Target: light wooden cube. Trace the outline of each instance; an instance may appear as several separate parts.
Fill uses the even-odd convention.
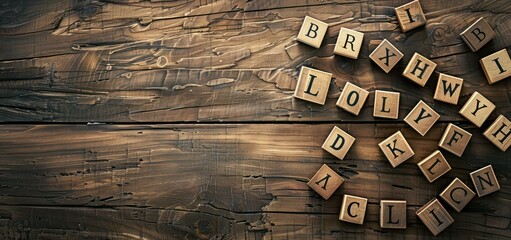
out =
[[[417,164],[419,168],[430,183],[434,181],[449,171],[451,168],[449,164],[445,158],[439,150],[437,150]]]
[[[410,112],[403,120],[420,134],[424,136],[434,124],[441,116],[425,103],[421,100]]]
[[[357,59],[362,45],[363,41],[364,34],[360,32],[346,28],[341,27],[336,44],[334,48],[334,53],[339,55],[353,59]]]
[[[460,110],[459,113],[470,121],[479,128],[490,115],[496,107],[491,101],[486,98],[481,94],[475,91],[470,98]]]
[[[392,119],[397,119],[399,114],[400,94],[399,92],[393,92],[377,90],[375,92],[373,115],[375,117],[387,118]]]
[[[406,229],[406,201],[394,200],[380,200],[380,228],[397,229]]]
[[[302,24],[301,28],[297,37],[297,40],[308,45],[318,48],[320,47],[328,28],[328,24],[321,21],[308,16],[306,16]]]
[[[490,41],[490,40],[494,38],[496,34],[495,33],[489,24],[485,21],[483,17],[481,17],[466,29],[460,34],[461,37],[473,52],[477,51]]]
[[[405,69],[402,75],[423,87],[425,86],[429,78],[432,74],[436,68],[437,64],[421,55],[415,52]]]
[[[445,74],[441,73],[440,72],[439,76],[434,96],[434,99],[440,101],[452,104],[457,105],[463,84],[463,79]]]
[[[369,92],[349,82],[347,82],[344,87],[340,96],[336,104],[339,107],[346,111],[358,116],[358,115],[364,104],[369,94]]]
[[[482,134],[502,151],[504,152],[508,149],[511,144],[511,121],[502,115],[498,115],[500,116],[492,123],[492,125]]]
[[[461,157],[472,136],[472,134],[465,130],[451,123],[450,122],[446,129],[439,142],[438,146],[454,154],[459,157]]]
[[[331,80],[332,74],[330,73],[302,66],[296,88],[293,97],[319,104],[324,105],[328,92]]]
[[[480,62],[486,77],[489,83],[492,84],[511,76],[511,59],[506,49],[501,50],[481,59]]]
[[[404,55],[393,45],[389,41],[384,39],[377,47],[368,57],[379,66],[383,70],[387,73],[401,60]]]
[[[400,131],[397,132],[378,144],[380,148],[394,169],[396,167],[414,155],[414,152]]]
[[[421,7],[420,2],[416,0],[396,8],[395,9],[396,15],[398,19],[400,25],[403,32],[406,32],[426,24],[426,18]]]
[[[307,184],[311,188],[320,195],[326,200],[327,200],[344,181],[342,177],[324,163],[322,166],[310,180]]]
[[[486,166],[471,173],[470,174],[471,178],[475,187],[477,194],[480,197],[484,196],[499,190],[500,186],[493,169],[491,165]]]
[[[419,209],[416,214],[431,232],[435,236],[441,232],[454,222],[454,220],[451,216],[447,211],[435,197],[429,202]]]
[[[352,223],[361,225],[363,223],[367,206],[367,199],[365,198],[349,195],[345,194],[344,196],[340,213],[339,220]]]
[[[339,128],[334,126],[327,138],[324,142],[322,146],[323,149],[335,156],[341,160],[343,159],[352,145],[355,141],[355,138]]]
[[[441,197],[452,207],[459,213],[471,200],[476,194],[466,185],[459,179],[455,178],[448,186],[445,190],[440,193],[440,197]]]

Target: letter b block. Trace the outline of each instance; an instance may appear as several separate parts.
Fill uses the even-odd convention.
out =
[[[399,131],[394,134],[388,138],[378,144],[380,148],[386,157],[394,168],[396,167],[414,155],[414,152],[400,131]]]
[[[502,151],[504,152],[508,149],[511,144],[511,121],[502,115],[500,115],[491,126],[485,131],[483,135],[488,139]]]
[[[458,212],[460,212],[470,201],[475,195],[475,193],[459,179],[455,178],[449,185],[440,195],[446,202]]]
[[[397,229],[406,229],[406,201],[390,200],[380,200],[380,228]]]
[[[438,146],[454,154],[459,157],[461,157],[472,136],[472,134],[457,126],[451,123],[450,122],[439,142]]]
[[[419,209],[416,214],[431,232],[435,236],[445,229],[455,221],[446,210],[436,198],[435,198],[429,202]]]
[[[349,82],[347,82],[336,104],[339,107],[353,114],[358,116],[358,115],[366,100],[369,94],[369,92]]]
[[[402,31],[405,32],[426,24],[426,18],[424,14],[419,1],[417,0],[408,3],[403,5],[399,7],[395,8],[396,15],[400,24]]]
[[[319,104],[324,105],[327,96],[332,74],[318,70],[302,66],[299,76],[298,82],[294,93],[293,97],[308,101]]]
[[[302,26],[297,37],[297,40],[308,45],[318,48],[320,47],[328,28],[328,24],[308,16],[307,15],[304,19]]]
[[[341,27],[336,44],[334,49],[334,53],[343,56],[353,59],[357,59],[362,45],[363,41],[364,34],[360,32],[353,30]]]
[[[359,225],[363,224],[364,219],[368,200],[365,198],[350,195],[344,194],[339,220],[352,223],[359,224]]]
[[[311,188],[320,195],[321,195],[326,201],[345,180],[340,176],[333,170],[325,164],[323,165],[310,180],[307,184]]]
[[[481,64],[486,77],[489,83],[492,84],[511,76],[511,59],[506,49],[501,50],[481,59],[479,64]]]
[[[325,141],[322,146],[323,149],[335,156],[341,160],[343,160],[343,159],[348,151],[351,147],[355,140],[355,138],[339,128],[335,126],[334,127]]]
[[[405,69],[402,75],[423,87],[425,86],[429,78],[432,74],[436,68],[437,64],[421,55],[415,52]]]
[[[489,194],[499,190],[500,188],[498,181],[491,165],[482,168],[471,173],[470,174],[471,178],[476,190],[478,196],[481,197]]]
[[[474,23],[466,29],[460,34],[461,37],[470,48],[474,52],[478,51],[482,47],[492,39],[495,37],[495,33],[489,24],[485,21],[483,17],[481,17]]]

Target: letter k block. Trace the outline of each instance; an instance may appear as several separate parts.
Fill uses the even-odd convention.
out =
[[[296,88],[293,97],[319,104],[324,105],[327,96],[332,74],[318,70],[302,66]]]
[[[396,167],[414,155],[414,152],[400,131],[399,131],[394,134],[378,144],[380,148],[386,157],[394,168]]]
[[[335,126],[334,127],[325,141],[322,146],[323,149],[335,156],[341,160],[343,160],[343,159],[348,151],[351,147],[355,140],[355,138],[339,128]]]
[[[308,45],[318,48],[320,47],[328,28],[328,24],[321,21],[308,16],[306,16],[304,20],[298,35],[297,40]]]

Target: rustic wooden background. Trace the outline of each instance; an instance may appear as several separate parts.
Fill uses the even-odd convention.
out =
[[[501,185],[501,191],[473,200],[459,215],[446,205],[456,222],[439,235],[438,239],[511,239],[511,154],[498,150],[481,134],[500,113],[511,119],[511,80],[489,85],[477,60],[503,48],[511,49],[511,4],[506,0],[421,0],[428,21],[427,26],[402,34],[393,9],[408,0],[349,1],[315,0],[274,1],[142,0],[2,0],[0,7],[0,239],[371,239],[425,239],[433,237],[415,215],[417,209],[442,191],[455,176],[470,184],[468,173],[489,164],[493,165]],[[348,80],[372,92],[376,89],[401,91],[400,117],[397,121],[372,118],[372,94],[358,118],[337,108],[334,103]],[[445,153],[453,170],[432,184],[428,183],[415,164],[434,150],[448,122],[453,122],[469,130],[474,136],[462,158]],[[292,98],[298,72],[303,65],[334,73],[326,105],[321,106]],[[412,159],[393,170],[376,144],[398,130],[402,130],[417,154]],[[378,226],[379,199],[404,199],[408,201],[408,228],[404,230],[384,230]],[[327,202],[309,189],[305,183],[324,162],[348,180]],[[479,130],[457,113],[475,89],[497,104],[497,109]],[[423,89],[399,75],[415,50],[439,64],[437,70]],[[401,120],[422,99],[441,114],[441,120],[423,138]],[[458,35],[467,26],[482,15],[494,29],[498,36],[476,53],[471,52]],[[366,33],[358,61],[332,55],[339,27],[347,27]],[[455,106],[432,100],[438,71],[465,79],[459,106]],[[358,138],[344,161],[339,161],[321,149],[321,145],[334,124]],[[296,42],[295,38],[306,14],[329,23],[329,30],[321,48],[317,49]],[[367,197],[369,204],[364,226],[337,221],[343,193]],[[406,55],[389,75],[369,61],[368,54],[386,37]]]

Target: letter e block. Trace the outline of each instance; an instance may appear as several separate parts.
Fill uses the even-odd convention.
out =
[[[400,92],[393,92],[377,90],[375,92],[373,115],[375,117],[387,118],[392,119],[397,119],[399,114]]]
[[[394,46],[388,40],[384,39],[377,47],[368,57],[379,66],[383,70],[387,73],[399,62],[404,55]]]
[[[497,179],[493,169],[491,165],[482,168],[471,173],[470,174],[472,180],[476,190],[478,196],[481,197],[489,194],[499,190],[500,186]]]
[[[502,151],[504,152],[508,149],[511,144],[511,121],[502,115],[498,115],[500,116],[495,120],[495,122],[482,134]]]
[[[451,168],[447,161],[440,151],[438,149],[434,152],[417,164],[420,169],[424,175],[428,180],[430,183],[434,181],[449,171]]]
[[[486,77],[489,83],[492,84],[511,76],[511,59],[506,49],[501,50],[481,59],[480,62]]]
[[[396,8],[395,9],[396,15],[398,19],[400,25],[403,32],[407,32],[408,31],[426,24],[426,18],[421,7],[420,2],[416,0]]]
[[[352,223],[359,224],[359,225],[363,224],[364,219],[368,200],[365,198],[350,195],[344,194],[339,220]]]
[[[440,117],[441,116],[425,103],[421,100],[410,112],[404,119],[405,122],[413,128],[420,134],[421,134],[423,137]]]
[[[326,201],[345,180],[340,176],[333,170],[325,164],[316,172],[316,173],[310,180],[307,184],[311,188],[320,195],[321,195]]]
[[[320,47],[328,28],[328,24],[321,21],[308,16],[305,16],[304,20],[298,35],[297,40],[308,45],[318,48]]]
[[[472,136],[472,134],[465,130],[451,123],[450,122],[446,129],[439,142],[438,146],[454,154],[459,157],[461,157]]]
[[[406,201],[392,200],[380,200],[380,228],[397,229],[406,229]]]
[[[455,178],[444,191],[440,193],[440,197],[442,198],[452,207],[459,213],[471,200],[476,194],[466,185],[459,179]]]
[[[479,93],[475,91],[472,95],[459,112],[459,113],[470,121],[479,128],[490,115],[496,106],[489,100]]]
[[[364,104],[369,94],[369,92],[349,82],[347,82],[336,104],[339,107],[353,114],[358,116],[358,115]]]
[[[452,76],[446,74],[440,73],[439,76],[434,96],[434,99],[440,101],[452,104],[457,105],[463,84],[463,79]]]
[[[355,140],[355,138],[339,128],[335,126],[334,127],[321,147],[325,150],[335,156],[341,160],[343,160],[343,159],[348,151],[351,147]]]
[[[405,69],[402,75],[423,87],[425,86],[429,78],[432,74],[436,68],[437,64],[430,60],[415,52]]]
[[[470,48],[474,52],[478,51],[482,47],[492,39],[495,37],[495,33],[489,24],[485,21],[483,17],[481,17],[475,22],[466,29],[460,34],[461,37]]]
[[[353,59],[357,59],[362,45],[363,41],[364,34],[360,32],[353,30],[341,27],[336,44],[334,50],[335,54],[339,55]]]
[[[399,131],[394,134],[378,144],[380,148],[386,157],[394,168],[396,167],[414,155],[414,152],[400,131]]]
[[[434,199],[429,202],[419,209],[416,214],[431,232],[435,236],[445,229],[454,222],[454,220],[447,211],[435,197]]]
[[[293,97],[308,101],[319,104],[324,105],[327,96],[332,74],[318,70],[302,66],[299,76],[298,82],[294,93]]]

